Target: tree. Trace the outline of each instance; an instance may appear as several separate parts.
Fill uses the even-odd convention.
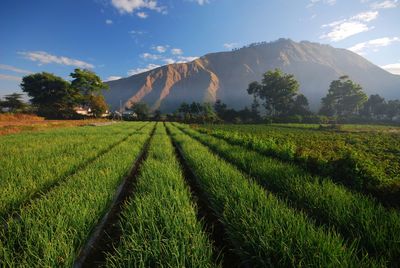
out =
[[[98,76],[93,72],[89,70],[83,69],[78,69],[73,70],[75,71],[69,75],[74,78],[71,83],[71,87],[80,95],[76,95],[80,100],[81,105],[90,109],[93,110],[97,108],[98,112],[100,112],[99,107],[94,107],[100,104],[100,102],[104,102],[100,105],[103,107],[102,110],[107,110],[107,108],[104,109],[105,105],[104,96],[102,98],[102,90],[108,90],[109,88],[108,84],[103,83],[99,76]]]
[[[400,100],[389,100],[386,106],[385,113],[391,120],[395,117],[396,117],[400,116]]]
[[[135,112],[136,113],[139,120],[144,120],[148,119],[150,113],[150,109],[146,103],[142,102],[137,102],[132,105],[131,110]]]
[[[264,101],[263,105],[266,110],[268,115],[275,116],[286,115],[292,106],[294,102],[294,98],[297,94],[299,88],[299,84],[292,74],[285,74],[278,69],[268,71],[264,74],[261,83],[255,82],[250,83],[247,90],[248,94],[252,95],[259,98]]]
[[[214,105],[214,110],[219,118],[223,119],[227,109],[227,105],[223,103],[222,102],[220,99],[217,99]]]
[[[346,116],[358,114],[361,107],[367,100],[367,95],[363,91],[361,86],[357,84],[350,80],[348,76],[343,76],[336,80],[332,81],[328,92],[327,96],[322,99],[322,106],[320,110],[321,114],[329,116]]]
[[[6,95],[3,101],[0,101],[0,108],[8,108],[9,110],[9,112],[15,113],[24,111],[28,106],[22,99],[23,94],[17,93],[11,93],[13,94]]]
[[[37,107],[39,115],[49,118],[70,118],[75,115],[74,108],[78,103],[77,93],[74,89],[70,87],[70,83],[59,77],[47,72],[33,74],[23,77],[21,85],[21,89],[31,98],[30,100],[33,105]]]
[[[384,115],[385,114],[385,110],[387,105],[385,99],[380,96],[377,94],[375,95],[371,95],[368,99],[364,104],[362,111],[361,109],[361,114],[368,117],[379,117]]]
[[[293,103],[290,113],[292,115],[299,115],[303,116],[310,115],[311,113],[309,109],[309,105],[308,100],[303,94],[298,94],[300,95],[297,95]]]
[[[100,93],[104,90],[110,89],[109,88],[108,84],[103,83],[99,76],[98,76],[93,72],[89,70],[76,68],[74,72],[69,75],[73,78],[74,78],[71,82],[71,86],[79,91],[82,95],[86,96],[93,95],[96,93]]]
[[[105,113],[106,113],[108,109],[109,109],[107,104],[105,101],[104,97],[101,95],[90,95],[88,101],[89,99],[90,104],[90,108],[92,113],[95,117],[100,117]]]

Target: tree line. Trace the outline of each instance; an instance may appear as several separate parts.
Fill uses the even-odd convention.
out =
[[[248,85],[247,92],[253,99],[251,105],[240,110],[231,109],[219,99],[214,103],[182,103],[174,113],[168,114],[162,114],[160,110],[153,111],[143,102],[136,103],[129,109],[134,113],[135,117],[128,116],[124,119],[137,120],[175,120],[187,122],[210,122],[251,123],[274,122],[320,123],[337,122],[353,123],[364,122],[391,122],[400,120],[400,100],[386,100],[378,95],[367,96],[360,85],[354,82],[347,76],[342,76],[331,82],[327,94],[321,101],[321,108],[316,114],[309,109],[309,103],[306,97],[299,93],[299,83],[292,74],[287,74],[278,69],[274,69],[264,73],[261,81],[254,81]],[[94,72],[87,70],[76,69],[69,76],[73,79],[69,81],[50,73],[43,72],[25,76],[22,80],[21,89],[30,99],[30,105],[22,100],[22,94],[16,93],[8,95],[2,100],[0,98],[0,111],[5,108],[10,112],[24,112],[35,113],[46,118],[63,119],[79,118],[76,111],[79,107],[90,111],[90,115],[99,117],[109,109],[101,93],[108,88]]]
[[[22,90],[30,99],[30,104],[24,102],[22,98],[22,94],[15,93],[5,96],[4,100],[0,100],[0,110],[6,109],[10,112],[30,112],[51,119],[68,119],[79,118],[80,116],[77,112],[78,107],[84,110],[93,116],[98,117],[105,113],[109,109],[101,92],[108,89],[108,85],[103,83],[99,77],[93,71],[82,69],[76,69],[70,75],[73,81],[67,81],[60,77],[50,73],[44,72],[28,75],[23,78],[20,86]]]
[[[202,104],[194,102],[190,104],[183,103],[174,114],[169,116],[175,119],[187,122],[218,122],[241,123],[282,122],[309,123],[350,123],[387,122],[400,121],[400,100],[391,100],[387,101],[382,97],[377,94],[375,95],[367,96],[360,85],[354,82],[347,76],[342,76],[338,79],[331,82],[327,94],[321,101],[321,109],[316,113],[312,112],[309,107],[309,103],[307,99],[304,95],[299,93],[299,83],[292,74],[287,74],[278,69],[268,71],[264,74],[260,82],[256,81],[249,84],[246,92],[253,97],[253,101],[250,107],[246,107],[241,110],[237,110],[230,108],[220,100],[217,100],[211,109],[211,104],[206,103]]]

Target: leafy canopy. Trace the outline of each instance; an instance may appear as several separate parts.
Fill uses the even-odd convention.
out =
[[[359,110],[368,99],[367,95],[363,92],[362,87],[358,84],[354,83],[348,76],[343,76],[336,80],[332,81],[327,95],[322,100],[322,106],[320,112],[321,114],[329,116],[347,116],[351,115],[358,114]]]

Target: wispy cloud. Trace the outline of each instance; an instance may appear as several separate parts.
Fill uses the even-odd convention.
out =
[[[189,1],[198,3],[199,5],[203,5],[209,3],[209,0],[189,0]]]
[[[33,72],[26,70],[18,68],[13,66],[2,64],[0,64],[0,69],[14,72],[24,74],[29,74]]]
[[[109,19],[108,19],[104,22],[108,25],[114,24],[113,23],[113,21]]]
[[[165,7],[159,6],[157,0],[111,0],[111,4],[122,14],[127,13],[131,14],[137,10],[143,9],[147,9],[162,13],[166,12]],[[137,15],[140,17],[139,12]]]
[[[383,9],[396,8],[398,5],[398,0],[388,0],[380,2],[375,2],[370,5],[371,8],[374,9]]]
[[[336,0],[310,0],[306,7],[309,8],[313,7],[314,6],[319,3],[323,3],[325,4],[332,5],[336,4]]]
[[[19,77],[11,75],[0,74],[0,80],[19,81],[17,82],[21,81],[21,77]]]
[[[390,45],[395,42],[400,42],[400,38],[398,37],[391,37],[393,38],[387,37],[382,37],[384,38],[380,38],[371,40],[364,42],[359,43],[349,48],[348,49],[356,53],[363,55],[365,54],[365,50],[370,49],[377,51],[379,47],[385,47]]]
[[[224,43],[223,46],[225,49],[232,49],[237,47],[240,45],[237,43]]]
[[[394,64],[389,64],[381,66],[380,67],[393,74],[400,75],[400,63],[392,63]]]
[[[173,64],[177,61],[174,59],[170,58],[166,58],[162,60],[167,64]]]
[[[128,76],[130,76],[141,73],[149,71],[154,69],[160,67],[160,65],[154,64],[148,64],[146,67],[142,68],[138,68],[132,69],[127,72]]]
[[[138,12],[137,15],[139,18],[146,19],[148,16],[148,14],[144,12]]]
[[[148,53],[143,53],[142,55],[141,53],[141,58],[148,60],[158,60],[164,58],[160,55],[159,55]]]
[[[117,80],[123,78],[120,76],[111,76],[107,77],[104,81],[105,82]]]
[[[32,61],[39,62],[39,65],[45,64],[49,64],[53,63],[62,65],[79,67],[80,68],[84,68],[91,69],[95,66],[91,64],[80,60],[69,58],[64,56],[60,56],[52,55],[46,52],[42,51],[33,51],[31,52],[19,52],[17,53],[23,56],[23,57]]]
[[[199,58],[200,57],[192,56],[179,56],[178,59],[177,63],[184,63],[193,61]]]
[[[168,45],[162,46],[164,45],[157,45],[159,46],[154,46],[150,48],[160,53],[162,53],[166,52],[169,46]]]
[[[171,51],[172,54],[175,55],[182,55],[183,54],[183,50],[179,48],[172,48]]]
[[[320,39],[327,39],[334,42],[340,41],[357,34],[371,30],[373,27],[369,27],[366,23],[370,22],[374,20],[378,17],[379,13],[378,11],[366,11],[353,16],[348,19],[339,20],[328,24],[322,25],[322,28],[330,28],[329,32],[324,34],[320,36]]]

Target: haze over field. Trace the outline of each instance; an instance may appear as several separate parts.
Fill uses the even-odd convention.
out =
[[[347,74],[363,86],[368,94],[377,93],[389,99],[400,98],[399,79],[391,74],[400,74],[400,12],[398,0],[356,0],[352,1],[334,0],[270,1],[256,0],[248,1],[226,0],[134,0],[48,1],[37,2],[5,0],[0,11],[0,35],[4,37],[0,47],[0,98],[13,92],[20,92],[19,85],[23,76],[32,73],[44,71],[53,73],[67,79],[73,68],[86,68],[95,71],[105,82],[127,77],[132,78],[110,83],[111,91],[106,94],[107,99],[114,108],[121,102],[128,104],[136,100],[146,100],[154,109],[159,108],[167,111],[175,108],[182,100],[211,101],[220,98],[231,106],[239,108],[249,104],[250,98],[245,91],[248,82],[261,79],[261,74],[269,69],[277,67],[294,74],[301,84],[300,91],[308,97],[311,108],[315,111],[328,88],[329,82],[343,74]],[[233,52],[231,50],[264,40],[272,43]],[[289,38],[294,41],[275,41],[281,38]]]

